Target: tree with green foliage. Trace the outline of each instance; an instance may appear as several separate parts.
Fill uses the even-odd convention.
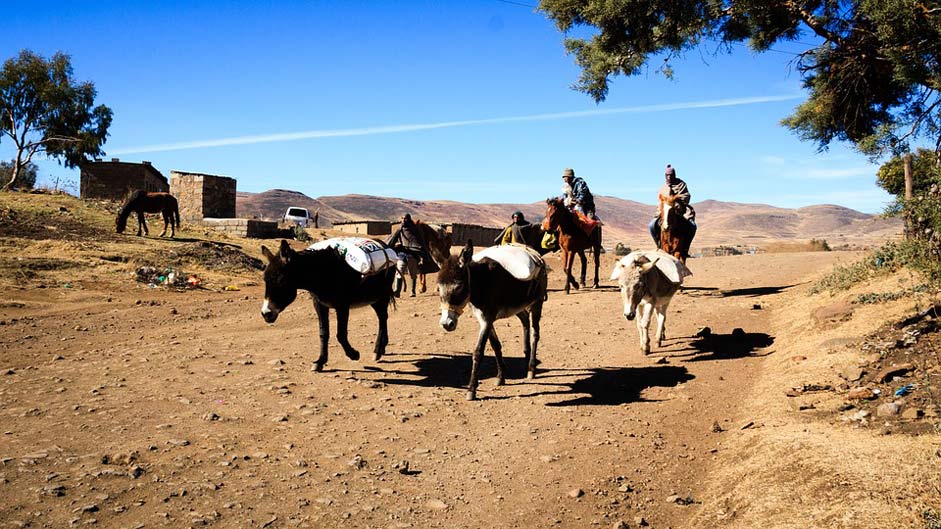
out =
[[[18,56],[7,60],[0,71],[0,139],[7,137],[13,142],[16,153],[10,177],[1,185],[5,189],[16,186],[22,170],[37,153],[57,159],[68,168],[76,167],[91,158],[102,156],[104,146],[112,119],[112,110],[104,105],[93,106],[96,93],[94,84],[89,81],[79,82],[74,79],[70,56],[59,52],[48,60],[42,56],[24,49]]]
[[[28,162],[20,168],[19,173],[16,180],[19,187],[26,189],[30,189],[34,188],[38,175],[38,168],[33,162]],[[0,161],[0,181],[5,182],[11,180],[15,166],[15,162],[11,161]]]
[[[935,152],[920,147],[912,156],[912,172],[913,194],[917,195],[928,191],[932,184],[941,184],[941,169],[938,165]],[[877,184],[891,194],[901,197],[905,194],[904,169],[904,159],[900,156],[894,156],[879,168],[877,175]]]
[[[574,88],[590,95],[597,103],[606,99],[610,77],[638,75],[653,58],[665,59],[659,71],[672,78],[670,59],[706,43],[717,43],[720,50],[731,51],[732,45],[745,42],[754,51],[763,52],[782,42],[797,42],[808,34],[818,42],[799,54],[796,64],[810,97],[782,123],[823,150],[834,140],[853,142],[857,149],[875,158],[887,153],[898,154],[908,151],[911,141],[924,137],[930,138],[941,153],[941,8],[936,0],[858,0],[708,0],[692,1],[658,0],[540,0],[540,8],[565,35],[580,25],[595,28],[590,38],[565,38],[565,47],[583,70]]]

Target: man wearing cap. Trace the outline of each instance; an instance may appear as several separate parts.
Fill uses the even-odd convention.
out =
[[[512,215],[512,223],[506,227],[494,241],[495,244],[505,244],[512,243],[527,244],[522,228],[532,224],[525,220],[523,213],[520,211],[515,211]]]
[[[575,177],[574,169],[566,168],[563,172],[562,178],[565,183],[563,187],[563,200],[565,205],[580,212],[590,219],[595,219],[595,206],[592,194],[583,178]]]
[[[667,196],[673,195],[677,198],[677,202],[682,203],[684,209],[683,216],[690,224],[692,229],[691,236],[695,235],[697,228],[695,221],[695,212],[693,208],[690,204],[690,194],[686,183],[682,180],[676,177],[676,172],[672,165],[667,164],[664,175],[665,181],[664,185],[658,190],[658,195]],[[650,234],[658,248],[660,241],[660,229],[659,214],[652,219],[649,225]]]

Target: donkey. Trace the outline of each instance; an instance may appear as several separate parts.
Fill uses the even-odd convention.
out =
[[[180,218],[178,202],[171,194],[164,192],[148,192],[141,190],[137,190],[130,195],[115,218],[115,229],[117,233],[123,233],[126,228],[128,218],[132,212],[137,214],[138,226],[137,236],[149,235],[144,213],[161,213],[164,221],[164,228],[158,237],[164,237],[169,225],[171,232],[171,238],[175,237],[175,231],[180,225]]]
[[[458,256],[451,256],[442,266],[438,276],[438,286],[442,309],[440,324],[448,333],[455,330],[460,316],[468,303],[480,325],[480,329],[476,346],[472,354],[472,365],[467,400],[475,400],[478,384],[477,373],[488,339],[497,361],[497,385],[505,385],[505,367],[502,356],[502,347],[494,328],[495,320],[516,315],[521,322],[524,330],[523,344],[524,354],[528,360],[528,378],[534,378],[543,304],[547,296],[547,273],[545,263],[536,255],[538,267],[534,276],[527,280],[517,279],[495,260],[486,257],[474,262],[472,245],[469,240]],[[509,252],[520,252],[519,259],[531,259],[530,249],[514,246]],[[530,318],[532,325],[532,344],[530,340]]]
[[[617,262],[611,276],[611,280],[618,280],[622,296],[624,316],[630,321],[639,316],[636,322],[639,334],[641,348],[644,355],[648,355],[650,351],[650,341],[648,329],[651,318],[651,312],[655,312],[657,319],[656,335],[658,348],[662,346],[665,335],[665,323],[667,309],[680,284],[672,281],[656,266],[658,259],[670,259],[665,255],[655,257],[651,260],[640,252],[633,252]]]
[[[282,239],[278,255],[273,254],[266,246],[260,247],[267,262],[264,272],[265,298],[261,310],[261,315],[267,323],[274,323],[280,313],[295,300],[298,288],[311,292],[319,324],[320,338],[320,355],[314,364],[314,370],[321,372],[328,358],[329,324],[329,309],[335,309],[337,324],[336,337],[348,358],[358,360],[361,354],[352,347],[347,338],[349,313],[351,308],[370,305],[377,315],[379,326],[374,352],[376,362],[384,355],[389,340],[387,326],[389,304],[394,304],[392,286],[395,270],[390,267],[374,275],[364,276],[350,267],[335,249],[295,251]]]

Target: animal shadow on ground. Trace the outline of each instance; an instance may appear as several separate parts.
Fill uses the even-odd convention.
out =
[[[572,397],[559,402],[546,403],[550,406],[595,405],[615,405],[648,400],[641,398],[642,390],[653,387],[672,387],[695,378],[686,368],[678,366],[647,366],[635,367],[577,369],[547,369],[538,371],[536,379],[520,383],[537,390],[523,395],[495,395],[489,391],[482,400],[499,400],[517,397],[531,397],[559,395]],[[469,355],[447,355],[438,354],[410,363],[416,367],[416,371],[389,370],[384,368],[383,372],[400,376],[380,379],[376,381],[391,385],[409,385],[423,387],[439,387],[466,388],[470,375],[471,360]],[[527,370],[526,358],[504,356],[507,379],[525,379]],[[496,377],[496,360],[491,356],[484,356],[478,371],[480,380]],[[558,379],[574,379],[569,383]]]
[[[699,337],[689,343],[689,347],[677,352],[686,353],[673,356],[692,356],[684,361],[696,361],[734,359],[752,356],[767,356],[772,351],[762,354],[753,354],[756,350],[771,346],[774,342],[774,337],[764,333],[748,333],[736,328],[731,334],[710,334]]]
[[[795,283],[790,285],[745,288],[726,290],[720,290],[721,297],[755,297],[780,293],[797,285]]]

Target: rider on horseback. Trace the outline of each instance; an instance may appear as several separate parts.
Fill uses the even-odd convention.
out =
[[[659,189],[658,194],[664,196],[676,196],[677,202],[681,203],[684,209],[683,216],[689,223],[692,229],[691,238],[695,235],[697,228],[695,220],[695,212],[693,208],[690,204],[690,194],[686,183],[682,180],[676,177],[676,171],[669,163],[665,170],[665,184]],[[655,244],[659,247],[660,241],[660,219],[659,214],[652,219],[649,225],[650,234],[653,239]]]
[[[563,187],[563,203],[568,207],[578,211],[590,219],[595,219],[595,207],[593,196],[586,183],[581,177],[575,177],[574,169],[568,168],[563,171],[562,179],[566,183]]]

